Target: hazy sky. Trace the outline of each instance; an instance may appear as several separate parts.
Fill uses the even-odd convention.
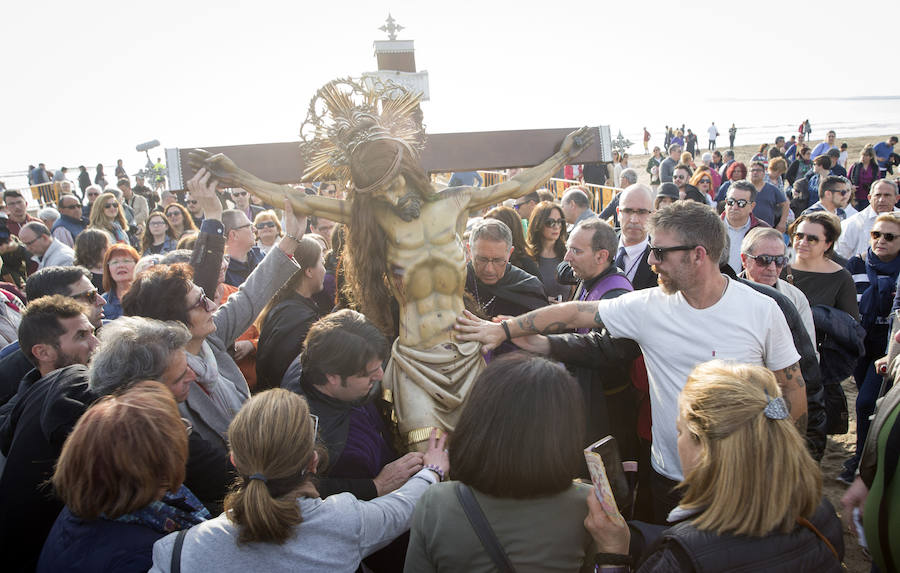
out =
[[[5,87],[0,98],[0,175],[23,170],[30,163],[45,162],[48,166],[112,164],[120,157],[132,173],[144,162],[133,146],[155,138],[166,148],[296,140],[311,95],[327,80],[376,69],[372,41],[387,38],[379,29],[389,11],[404,28],[398,39],[415,39],[417,67],[429,70],[431,101],[423,106],[429,132],[556,127],[604,123],[617,127],[617,117],[637,117],[643,109],[677,109],[711,98],[900,95],[900,75],[879,73],[877,61],[885,48],[872,39],[890,37],[884,2],[729,2],[635,1],[533,2],[393,0],[389,3],[351,0],[332,2],[240,1],[196,2],[191,0],[46,2],[10,0],[0,7]],[[625,130],[640,129],[630,121]]]

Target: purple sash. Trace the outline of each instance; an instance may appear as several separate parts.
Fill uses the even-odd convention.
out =
[[[621,289],[629,291],[634,291],[633,287],[627,277],[617,272],[613,272],[599,281],[588,291],[583,291],[579,300],[584,301],[593,301],[600,300],[604,294],[613,289]],[[574,331],[583,334],[591,331],[591,328],[579,328]]]

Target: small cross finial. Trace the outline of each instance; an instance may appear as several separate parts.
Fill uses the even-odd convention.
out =
[[[396,33],[404,29],[404,27],[398,24],[397,25],[389,12],[389,14],[386,20],[386,24],[380,27],[379,26],[379,30],[386,32],[389,36],[389,40],[396,40]]]

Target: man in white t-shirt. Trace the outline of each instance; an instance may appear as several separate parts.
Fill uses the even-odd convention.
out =
[[[676,426],[678,397],[692,368],[713,358],[765,366],[774,372],[792,414],[804,435],[806,424],[807,400],[796,351],[784,316],[772,299],[722,275],[717,263],[724,246],[725,229],[722,222],[711,208],[691,201],[679,201],[654,213],[649,222],[649,231],[653,239],[648,259],[658,273],[660,287],[631,292],[612,300],[558,304],[498,323],[487,323],[467,314],[457,322],[458,340],[480,340],[488,350],[509,338],[603,325],[613,337],[634,339],[641,346],[649,377],[653,427],[652,453],[654,512],[659,520],[678,503],[679,493],[670,491],[683,477],[678,456]]]

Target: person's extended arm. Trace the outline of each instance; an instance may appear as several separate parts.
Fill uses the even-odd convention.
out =
[[[520,197],[535,190],[561,168],[572,161],[585,149],[590,146],[594,139],[594,132],[587,127],[583,127],[567,135],[560,147],[559,151],[537,166],[524,170],[514,177],[507,181],[484,188],[473,190],[469,208],[474,209],[491,205],[507,199]]]
[[[212,154],[200,148],[189,152],[189,164],[196,169],[205,168],[220,186],[243,188],[257,196],[264,202],[271,205],[281,205],[286,198],[290,201],[294,212],[299,215],[317,215],[341,223],[350,223],[350,207],[347,201],[317,196],[310,196],[287,185],[280,185],[265,181],[236,166],[236,164],[223,154]]]
[[[781,389],[785,402],[787,403],[790,414],[802,436],[806,435],[808,416],[808,409],[805,385],[798,361],[792,365],[780,370],[774,372],[778,384]]]
[[[472,340],[482,342],[485,351],[495,348],[507,338],[505,327],[509,329],[509,338],[515,338],[533,334],[552,334],[583,327],[596,328],[602,324],[598,315],[596,302],[570,302],[547,306],[499,323],[492,323],[483,321],[467,311],[456,320],[457,339],[464,341]]]

